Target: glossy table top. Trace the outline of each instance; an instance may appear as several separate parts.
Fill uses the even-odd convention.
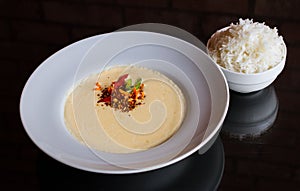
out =
[[[127,190],[135,189],[142,190],[240,190],[272,189],[287,188],[293,189],[297,187],[299,182],[297,178],[299,169],[299,158],[298,149],[293,145],[297,145],[297,131],[291,132],[285,132],[285,128],[292,130],[293,127],[285,125],[294,123],[281,111],[279,97],[274,84],[260,91],[248,94],[242,94],[230,91],[231,99],[229,110],[223,125],[221,134],[215,143],[206,153],[202,155],[195,153],[189,157],[175,164],[161,169],[143,173],[124,175],[97,174],[75,169],[60,163],[51,158],[38,150],[34,165],[36,176],[36,180],[40,189],[51,190],[62,188],[83,189],[87,187],[92,189],[96,188],[118,190],[122,189]],[[281,135],[289,135],[286,138]]]
[[[258,1],[236,1],[226,0],[215,3],[211,1],[173,0],[147,1],[64,1],[53,0],[27,1],[18,1],[13,0],[0,2],[0,60],[2,68],[0,78],[1,82],[0,105],[0,181],[2,190],[50,190],[68,188],[75,190],[89,189],[94,190],[235,190],[296,190],[300,188],[300,128],[299,124],[300,114],[300,68],[298,59],[300,51],[300,43],[299,32],[300,26],[299,1],[291,0],[283,1],[279,0],[273,1],[262,0]],[[36,67],[44,60],[60,49],[78,40],[94,35],[113,31],[126,26],[138,23],[152,22],[169,24],[186,30],[205,42],[214,31],[237,21],[240,17],[251,18],[277,28],[287,44],[288,55],[284,70],[272,85],[263,90],[249,94],[242,94],[231,91],[230,107],[219,137],[213,146],[203,156],[196,153],[185,159],[173,165],[157,170],[138,174],[122,175],[111,175],[91,173],[69,167],[56,161],[45,154],[35,146],[24,130],[19,113],[19,101],[22,90],[27,80]]]

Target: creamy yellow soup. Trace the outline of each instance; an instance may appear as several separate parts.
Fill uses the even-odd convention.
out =
[[[64,114],[66,127],[73,136],[79,141],[96,150],[114,153],[130,153],[145,150],[156,146],[168,140],[179,128],[184,118],[185,112],[185,100],[181,91],[177,85],[165,76],[158,72],[146,68],[130,66],[130,67],[119,66],[111,68],[100,73],[92,75],[80,82],[67,97]],[[134,81],[141,78],[142,80],[145,97],[142,102],[133,109],[125,112],[101,103],[99,105],[99,91],[94,89],[96,83],[101,84],[101,88],[109,86],[113,81],[117,81],[123,74],[128,74],[128,77]]]

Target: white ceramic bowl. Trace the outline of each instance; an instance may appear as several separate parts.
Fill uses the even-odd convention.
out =
[[[228,83],[230,89],[239,92],[244,93],[248,93],[261,90],[265,88],[271,84],[277,77],[280,74],[284,67],[285,63],[285,59],[273,68],[264,72],[253,74],[249,74],[239,73],[228,70],[221,67],[222,70],[225,76]]]
[[[287,52],[287,49],[285,44],[283,41],[284,47],[284,57],[281,62],[272,68],[266,71],[258,73],[253,74],[249,74],[241,73],[229,70],[223,67],[222,67],[216,63],[215,64],[219,66],[224,74],[228,83],[230,89],[241,93],[248,93],[256,91],[263,89],[271,84],[283,70],[285,64]],[[207,47],[209,47],[210,39],[211,39],[219,32],[227,29],[229,27],[227,27],[218,31],[211,36],[207,43]],[[209,51],[207,48],[207,50],[209,56]]]
[[[105,173],[136,173],[160,168],[174,163],[185,158],[195,152],[204,148],[208,148],[219,132],[228,108],[229,96],[228,87],[224,76],[219,68],[214,65],[212,61],[205,53],[195,46],[185,41],[167,35],[145,32],[116,32],[95,36],[75,43],[61,50],[50,57],[39,66],[31,76],[25,86],[21,98],[20,109],[21,117],[24,127],[29,136],[38,147],[50,156],[59,161],[71,166],[89,171]],[[67,93],[73,83],[92,73],[97,72],[105,63],[109,65],[135,63],[144,64],[165,74],[185,90],[190,90],[187,94],[189,103],[187,114],[182,127],[174,136],[164,143],[146,151],[129,154],[112,154],[98,152],[76,141],[68,132],[64,124],[63,108]],[[187,88],[184,84],[190,84]],[[189,136],[190,140],[184,138]]]

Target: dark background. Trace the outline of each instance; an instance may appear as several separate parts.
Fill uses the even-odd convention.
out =
[[[300,110],[300,67],[299,63],[300,37],[300,0],[206,0],[200,1],[190,0],[53,0],[0,0],[0,62],[1,66],[0,83],[0,127],[0,189],[4,188],[12,190],[40,190],[37,168],[37,161],[40,156],[50,160],[32,142],[23,129],[19,114],[19,101],[22,89],[30,75],[41,62],[54,53],[64,47],[79,40],[90,36],[113,31],[121,27],[133,24],[149,22],[155,22],[173,25],[186,30],[199,38],[202,42],[206,43],[210,35],[220,28],[237,22],[239,18],[252,18],[256,21],[263,22],[272,27],[276,26],[287,44],[288,52],[286,66],[283,72],[274,83],[279,102],[279,109],[277,118],[274,125],[269,131],[258,138],[245,141],[230,138],[222,135],[225,153],[225,169],[219,190],[296,190],[300,188],[300,128],[299,124]]]

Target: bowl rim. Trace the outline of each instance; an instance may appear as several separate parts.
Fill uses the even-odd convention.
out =
[[[61,162],[70,166],[84,170],[95,172],[107,173],[112,174],[119,174],[134,173],[147,171],[157,169],[172,164],[181,160],[185,158],[198,150],[208,142],[212,137],[218,133],[225,118],[228,109],[229,101],[229,93],[228,86],[226,82],[226,79],[224,75],[221,71],[220,68],[216,67],[220,72],[220,78],[223,78],[225,87],[226,95],[226,102],[224,106],[224,110],[221,116],[219,116],[220,119],[215,126],[212,132],[197,146],[190,150],[184,154],[169,161],[165,163],[137,170],[120,171],[102,170],[95,169],[88,167],[84,167],[77,164],[68,162],[68,160],[59,157],[52,153],[45,147],[43,147],[38,144],[39,140],[34,139],[33,136],[28,129],[27,124],[23,122],[26,121],[22,112],[24,108],[23,109],[22,101],[24,101],[24,92],[29,85],[30,80],[32,80],[33,76],[36,76],[38,71],[39,71],[44,67],[46,62],[52,59],[56,56],[61,54],[69,48],[73,47],[81,42],[86,42],[87,40],[96,39],[99,35],[91,37],[83,39],[65,47],[61,49],[49,57],[45,60],[36,68],[27,81],[24,87],[21,95],[19,108],[23,126],[25,130],[33,142],[43,151],[53,158]],[[183,40],[170,36],[168,38],[176,39],[182,43],[187,44],[198,49],[199,51],[203,51],[197,47]],[[164,35],[158,33],[158,36],[167,36],[169,35]],[[207,56],[207,60],[211,58]],[[149,32],[143,32],[144,33],[151,33]],[[139,33],[143,33],[142,32],[138,31]],[[108,35],[106,34],[100,34],[103,35]]]

